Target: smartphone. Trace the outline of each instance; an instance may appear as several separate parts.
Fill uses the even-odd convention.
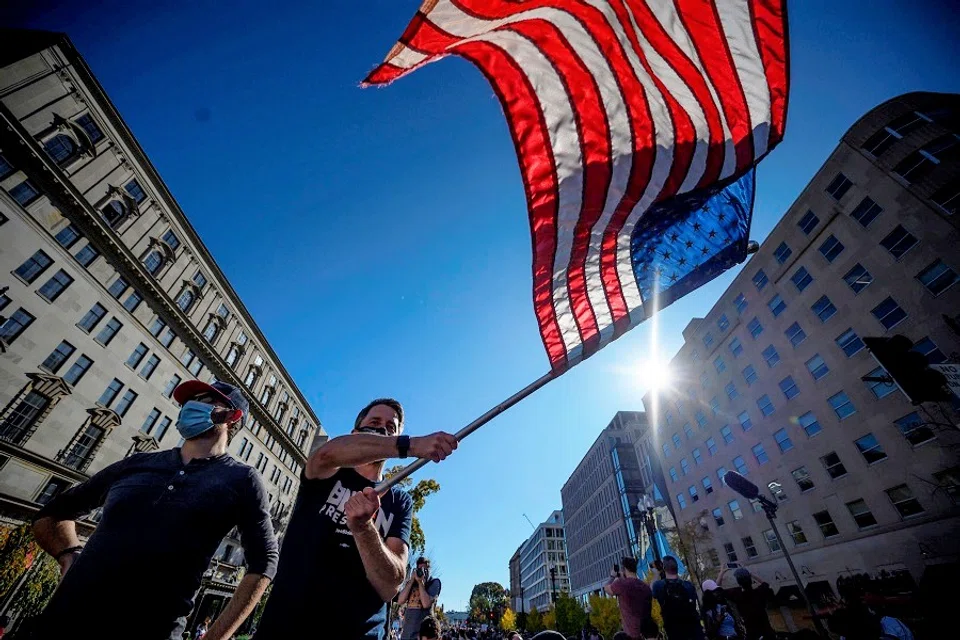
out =
[[[613,570],[615,574],[619,576],[620,575],[619,566],[619,565],[615,563],[613,566]]]

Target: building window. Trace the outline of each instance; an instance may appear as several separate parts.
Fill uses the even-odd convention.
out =
[[[873,277],[862,265],[858,263],[843,276],[843,279],[856,295],[864,289],[873,282]]]
[[[118,402],[115,411],[119,416],[124,417],[139,395],[129,388]]]
[[[911,445],[916,446],[932,440],[935,436],[932,430],[926,425],[917,412],[912,412],[894,421],[895,424],[903,436]]]
[[[228,320],[230,315],[230,311],[225,305],[221,303],[218,307],[216,313],[217,315],[225,320]]]
[[[954,270],[938,258],[934,262],[918,273],[916,277],[934,296],[938,296],[956,283],[960,278]]]
[[[164,260],[163,256],[159,250],[152,250],[144,260],[144,266],[151,275],[156,275],[160,270],[164,264]]]
[[[792,253],[792,251],[788,245],[782,241],[773,254],[775,259],[779,264],[783,264],[789,257]]]
[[[179,375],[174,375],[167,384],[164,390],[163,395],[168,398],[172,397],[172,395],[177,386],[179,386],[182,380]]]
[[[681,440],[678,434],[674,433],[672,437],[672,440],[675,450],[679,450],[681,445]],[[264,398],[268,400],[268,396],[264,393]]]
[[[877,521],[863,499],[858,499],[851,502],[846,503],[847,508],[854,519],[859,528],[863,529],[877,524]]]
[[[7,191],[9,195],[21,205],[25,207],[37,199],[41,195],[36,188],[29,180],[25,180]]]
[[[870,464],[884,460],[888,457],[883,448],[873,433],[869,433],[864,436],[854,441],[854,443],[867,463]]]
[[[729,320],[725,314],[721,314],[721,315],[717,320],[717,326],[721,332],[725,332],[729,327]]]
[[[711,511],[713,516],[717,527],[724,526],[725,522],[721,508],[715,508]]]
[[[114,379],[106,388],[98,400],[97,403],[105,407],[109,407],[112,402],[123,388],[124,384],[118,379]]]
[[[815,354],[813,357],[806,361],[805,365],[812,376],[814,380],[818,380],[825,376],[830,370],[823,359],[819,354]]]
[[[819,218],[809,209],[798,222],[798,226],[805,235],[809,235],[819,222]]]
[[[160,362],[160,358],[156,355],[151,355],[139,372],[140,377],[148,381],[155,371]]]
[[[56,240],[64,249],[69,249],[83,236],[73,223],[69,224],[54,236]]]
[[[17,276],[27,284],[33,283],[49,266],[53,264],[53,260],[42,250],[38,250],[14,271],[15,275]]]
[[[200,378],[200,373],[203,367],[202,361],[198,358],[191,363],[187,370],[196,378]]]
[[[743,431],[745,432],[750,430],[752,427],[752,422],[747,412],[743,411],[738,415],[738,419]]]
[[[50,404],[50,399],[31,389],[0,423],[0,440],[17,445],[22,445],[28,434]]]
[[[683,425],[683,430],[685,435],[688,439],[692,439],[693,435],[693,431],[691,426],[689,422],[688,422]]]
[[[211,320],[207,324],[203,332],[203,337],[210,343],[214,342],[217,336],[219,331],[219,327],[215,321]]]
[[[753,276],[752,281],[757,290],[760,291],[766,286],[769,280],[765,272],[761,269]]]
[[[777,365],[780,361],[780,357],[774,346],[771,344],[766,348],[762,351],[762,355],[768,367],[772,368]]]
[[[743,377],[749,388],[758,378],[755,368],[751,365],[747,365],[742,371]]]
[[[236,345],[232,345],[229,350],[226,357],[226,364],[232,368],[235,364],[239,356],[239,349]]]
[[[699,500],[699,496],[696,489],[695,485],[691,485],[688,490],[692,503],[696,503]]]
[[[835,339],[837,345],[845,354],[849,358],[864,348],[864,344],[851,327]]]
[[[0,180],[4,179],[11,175],[16,171],[14,167],[8,162],[6,158],[0,155]]]
[[[738,315],[742,315],[748,304],[746,300],[744,295],[741,293],[736,296],[734,303]]]
[[[738,338],[734,337],[731,341],[729,345],[729,349],[734,357],[737,358],[742,353],[743,349],[742,345]]]
[[[800,392],[792,376],[787,376],[779,382],[779,386],[786,399],[789,400],[797,396]]]
[[[103,437],[105,433],[104,429],[90,422],[84,429],[82,433],[77,437],[69,451],[63,456],[63,465],[76,469],[80,469],[90,462],[89,458]]]
[[[207,279],[206,278],[201,271],[198,270],[193,276],[192,281],[201,291],[207,283]]]
[[[668,443],[664,442],[663,444],[662,442],[662,449],[664,458],[670,457],[669,456],[670,452],[670,448]]]
[[[808,541],[802,528],[798,520],[787,522],[786,526],[787,530],[793,539],[795,545],[806,544]]]
[[[819,433],[823,429],[812,412],[807,412],[797,418],[798,423],[804,430],[808,437],[811,437]]]
[[[734,563],[738,561],[738,557],[735,551],[734,547],[732,543],[723,543],[724,550],[729,562]]]
[[[700,450],[696,448],[692,450],[691,454],[693,458],[696,465],[702,464],[702,455]]]
[[[839,457],[834,451],[821,457],[821,461],[831,478],[836,479],[846,475],[847,472],[842,462]]]
[[[752,452],[759,465],[762,465],[769,462],[769,458],[765,451],[762,443],[758,443],[751,448]]]
[[[78,155],[78,147],[74,140],[65,134],[57,134],[45,142],[43,146],[46,152],[57,164],[62,166],[68,163]]]
[[[695,415],[696,420],[700,429],[704,429],[707,424],[707,420],[704,413],[701,411],[697,411]]]
[[[188,312],[195,299],[195,295],[192,289],[188,288],[185,288],[177,300],[177,305],[184,313]]]
[[[126,299],[123,303],[124,308],[131,313],[136,311],[143,299],[142,295],[137,290],[132,290]]]
[[[128,358],[126,362],[127,366],[134,368],[138,366],[148,352],[148,347],[141,342],[134,350]]]
[[[790,472],[801,492],[805,492],[816,488],[805,466],[802,466]]]
[[[75,386],[92,365],[93,361],[85,355],[81,354],[65,375],[64,380],[71,385]]]
[[[918,239],[901,225],[897,225],[880,243],[882,247],[888,250],[895,259],[898,260],[918,243]]]
[[[724,477],[727,471],[724,466],[722,466],[717,469],[717,476],[721,483],[725,486],[725,481]]]
[[[772,528],[764,531],[763,533],[764,539],[770,552],[773,553],[781,551],[781,547],[776,535],[776,534]]]
[[[837,309],[826,295],[824,295],[813,304],[811,308],[815,315],[824,323],[836,313]]]
[[[142,202],[147,197],[136,179],[132,179],[124,187],[127,192],[134,200],[138,204]]]
[[[733,500],[728,503],[728,507],[733,517],[734,521],[739,520],[743,518],[743,513],[739,505],[738,500]]]
[[[900,514],[901,518],[905,519],[924,512],[923,508],[919,502],[914,496],[911,490],[905,483],[885,490],[891,502]]]
[[[945,185],[931,196],[931,200],[945,212],[949,215],[954,215],[957,213],[958,203],[960,203],[960,184],[953,182]]]
[[[155,408],[154,407],[148,415],[140,429],[142,433],[149,435],[153,429],[160,417],[161,413],[159,409]]]
[[[769,308],[774,317],[779,316],[786,308],[786,304],[780,295],[776,294],[768,303]]]
[[[752,337],[755,339],[763,332],[763,328],[759,321],[757,317],[754,317],[748,324],[748,330]]]
[[[834,522],[828,510],[823,510],[813,514],[813,517],[819,528],[824,538],[834,537],[839,535],[839,531]]]
[[[713,344],[714,340],[712,334],[709,332],[707,332],[702,339],[705,347],[709,348]]]
[[[108,290],[111,296],[116,299],[119,300],[126,291],[129,285],[123,277],[118,276],[116,280],[111,285]]]
[[[167,328],[163,335],[159,339],[161,344],[165,347],[169,348],[172,343],[177,336],[172,328]]]
[[[96,258],[100,255],[98,250],[89,243],[81,248],[74,256],[80,265],[86,268],[96,260]]]
[[[836,176],[826,188],[826,193],[833,197],[833,199],[839,201],[846,193],[852,185],[852,182],[842,173],[838,173]]]
[[[0,293],[0,311],[1,311],[8,306],[11,300],[7,295]]]
[[[74,121],[87,133],[91,142],[95,144],[100,141],[104,137],[102,132],[89,113],[85,113]]]
[[[101,214],[106,223],[112,228],[116,229],[128,215],[128,210],[126,205],[119,200],[110,200],[101,210]]]
[[[722,373],[726,368],[725,362],[721,356],[717,356],[714,361],[714,365],[717,373]]]
[[[669,470],[669,474],[671,479],[673,482],[677,482],[679,477],[675,467],[671,467]]]
[[[159,443],[169,428],[172,422],[171,418],[165,416],[161,421],[156,433],[155,438]]]
[[[159,336],[162,331],[167,326],[165,321],[159,317],[155,318],[149,329],[150,333],[155,337]]]
[[[47,357],[39,367],[43,369],[51,374],[55,374],[72,355],[75,351],[75,347],[67,341],[62,341]]]
[[[94,340],[103,346],[107,346],[113,339],[122,327],[122,325],[117,318],[111,318],[101,331],[100,331]]]
[[[828,402],[833,409],[839,420],[842,420],[856,413],[856,408],[845,392],[841,391],[836,394],[828,398]]]
[[[845,247],[835,236],[831,235],[819,246],[819,251],[830,264],[838,257]]]
[[[677,493],[677,500],[679,507],[681,510],[686,508],[686,501],[683,493],[679,493],[678,495]]]
[[[753,558],[758,556],[757,550],[753,540],[751,536],[741,537],[741,541],[743,545],[748,558]],[[736,560],[731,560],[732,563]]]
[[[907,317],[906,313],[891,297],[887,297],[885,300],[872,309],[871,313],[886,329],[890,329],[898,324]]]
[[[762,415],[767,416],[771,414],[776,410],[770,399],[768,395],[765,394],[756,401],[758,406],[761,411]]]
[[[851,217],[859,223],[865,228],[882,213],[882,208],[878,205],[869,197],[865,197],[851,213]]]
[[[733,401],[738,395],[736,388],[733,382],[729,382],[725,387],[725,391],[727,395],[729,400]]]
[[[46,484],[43,489],[34,501],[38,504],[44,506],[51,501],[64,490],[69,487],[68,481],[60,478],[51,478]]]
[[[168,229],[162,237],[162,240],[171,250],[176,251],[180,245],[180,241],[178,237],[172,229]]]
[[[0,341],[8,345],[12,344],[35,320],[34,316],[22,308],[19,308],[0,325]]]
[[[705,444],[710,455],[715,455],[717,451],[717,446],[713,437],[706,439]]]
[[[895,383],[891,382],[870,381],[865,383],[878,400],[883,398],[897,390]],[[887,376],[887,372],[881,367],[877,367],[868,373],[866,377],[878,378]]]
[[[700,377],[701,387],[705,390],[709,383],[709,380],[706,372],[701,372]]]
[[[709,477],[710,476],[706,476],[702,479],[701,483],[703,487],[706,494],[708,495],[712,493],[713,491],[712,483]]]
[[[742,456],[736,456],[733,461],[736,471],[742,475],[748,475],[748,469]]]
[[[894,167],[894,172],[908,183],[914,183],[923,179],[937,166],[945,161],[952,160],[960,153],[960,136],[953,134],[948,134],[938,138],[910,154]]]
[[[681,472],[684,476],[688,474],[689,472],[689,464],[686,458],[684,458],[680,460],[681,468]]]
[[[793,448],[793,445],[785,428],[782,428],[774,433],[774,437],[780,451],[784,453]]]
[[[922,114],[915,112],[911,112],[894,120],[888,125],[869,138],[864,144],[862,149],[876,157],[880,155],[898,140],[902,139],[906,135],[931,120]]]
[[[798,323],[794,322],[785,332],[785,334],[788,338],[792,346],[796,347],[806,339],[806,335]]]
[[[719,432],[725,444],[730,444],[733,440],[732,430],[730,429],[729,425],[725,425],[720,428]]]
[[[800,293],[810,284],[814,280],[805,267],[801,266],[793,273],[790,279]]]

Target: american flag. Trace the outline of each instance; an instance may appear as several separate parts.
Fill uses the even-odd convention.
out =
[[[667,305],[745,259],[754,193],[754,167],[783,137],[788,97],[788,50],[785,0],[426,0],[386,59],[365,78],[364,85],[386,84],[423,65],[454,53],[472,62],[486,75],[502,104],[517,151],[526,195],[533,243],[533,298],[541,334],[554,372],[578,363]]]

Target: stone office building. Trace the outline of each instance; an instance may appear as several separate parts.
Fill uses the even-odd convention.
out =
[[[179,438],[172,426],[179,409],[170,396],[181,380],[223,380],[246,390],[251,414],[230,445],[230,452],[262,473],[279,530],[298,489],[299,475],[311,443],[325,436],[317,418],[82,57],[64,35],[37,32],[6,33],[0,61],[0,291],[0,516],[8,523],[24,522],[58,493],[130,453],[177,446]],[[237,539],[226,539],[205,581],[210,591],[228,597],[241,572],[242,554]],[[84,530],[93,530],[96,513]]]
[[[960,264],[960,126],[960,95],[912,93],[884,102],[857,121],[713,308],[683,329],[684,344],[670,365],[679,383],[659,396],[656,434],[670,499],[681,523],[696,522],[710,530],[714,552],[725,562],[744,563],[777,589],[794,583],[765,515],[720,482],[726,470],[737,470],[778,500],[781,531],[805,584],[822,593],[834,590],[838,578],[859,574],[898,574],[918,582],[925,573],[957,574],[959,520],[958,430],[941,426],[959,418],[950,403],[913,406],[894,385],[860,379],[884,375],[863,344],[863,337],[904,334],[931,363],[956,362],[960,344],[960,286],[956,286]],[[643,400],[650,416],[654,398],[648,394]]]
[[[635,444],[646,428],[646,417],[643,412],[619,411],[603,430],[561,489],[568,555],[571,574],[571,594],[584,602],[591,593],[601,593],[614,564],[619,564],[624,556],[635,556],[640,545],[636,507],[644,492]]]
[[[564,517],[562,511],[556,509],[545,522],[541,523],[519,549],[519,561],[521,604],[519,611],[529,613],[535,606],[540,613],[552,608],[555,596],[571,592],[564,532]]]

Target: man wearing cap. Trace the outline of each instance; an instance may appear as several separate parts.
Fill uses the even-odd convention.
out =
[[[38,544],[59,561],[61,582],[44,612],[33,637],[44,640],[136,638],[140,640],[180,640],[205,570],[225,534],[238,527],[248,569],[229,604],[207,632],[206,640],[227,640],[253,610],[276,571],[278,549],[270,518],[268,500],[258,472],[226,454],[231,428],[236,428],[249,406],[239,389],[221,382],[208,384],[195,380],[182,383],[174,392],[174,399],[182,405],[176,426],[184,440],[181,448],[133,455],[111,465],[53,499],[38,514],[32,527]],[[77,537],[75,520],[103,506],[100,522],[84,546]]]
[[[329,440],[311,454],[303,473],[296,503],[286,531],[276,580],[260,621],[255,640],[285,640],[293,638],[324,638],[348,640],[379,639],[385,627],[386,604],[398,594],[406,573],[413,505],[411,496],[395,486],[380,496],[374,487],[381,480],[385,459],[410,455],[439,462],[458,448],[455,436],[440,432],[422,437],[402,436],[403,408],[395,399],[383,398],[372,401],[358,413],[352,433]]]

